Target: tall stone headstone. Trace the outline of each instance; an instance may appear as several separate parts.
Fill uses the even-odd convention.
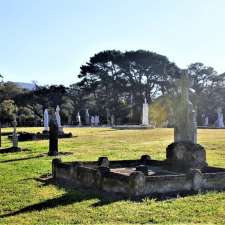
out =
[[[90,117],[88,108],[86,108],[85,115],[85,121],[86,125],[90,125]]]
[[[114,126],[115,124],[115,117],[112,113],[111,117],[110,121],[111,119],[111,126]]]
[[[44,112],[44,128],[43,132],[48,132],[49,128],[49,120],[48,109],[45,109]]]
[[[60,109],[61,108],[57,105],[55,113],[56,122],[57,122],[58,129],[60,133],[63,133],[63,128],[61,124]]]
[[[205,116],[204,121],[204,126],[207,127],[209,126],[209,120],[208,116]]]
[[[189,99],[189,91],[191,84],[187,73],[184,73],[183,77],[180,80],[178,84],[178,88],[180,96],[176,99],[178,99],[178,104],[176,104],[175,115],[175,121],[174,138],[174,142],[187,141],[194,143],[197,143],[197,132],[196,113],[193,106],[193,105]]]
[[[77,118],[79,126],[82,126],[81,117],[79,111],[77,114]]]
[[[91,126],[94,126],[95,124],[95,117],[93,116],[91,116]]]
[[[175,121],[174,138],[174,142],[167,147],[166,152],[166,159],[168,166],[172,168],[172,170],[179,171],[188,171],[191,169],[204,169],[207,165],[206,158],[206,154],[205,150],[201,145],[197,144],[197,131],[196,114],[193,105],[189,99],[190,83],[188,75],[185,73],[178,83],[178,92],[177,101],[175,109]]]
[[[223,108],[219,107],[217,109],[217,116],[216,127],[219,128],[224,128],[224,123],[222,109]]]
[[[107,124],[109,127],[111,123],[110,119],[111,121],[110,116],[110,111],[107,107],[106,110],[106,116],[107,120]]]
[[[13,131],[12,138],[13,148],[18,148],[18,136],[16,130],[17,123],[16,118],[14,118],[13,125]]]
[[[50,156],[54,156],[58,155],[58,126],[56,121],[52,118],[50,119],[49,130],[49,150],[48,155]]]
[[[99,117],[100,116],[96,115],[95,114],[94,121],[95,126],[99,126],[99,121],[100,123]]]
[[[149,124],[149,106],[145,97],[145,102],[143,103],[142,118],[142,125],[148,126]]]

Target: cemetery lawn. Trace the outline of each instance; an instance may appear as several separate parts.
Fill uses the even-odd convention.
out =
[[[51,225],[64,224],[143,224],[147,223],[168,224],[225,224],[225,192],[211,192],[190,196],[171,199],[162,201],[146,198],[139,202],[135,202],[127,200],[115,201],[101,197],[101,196],[74,189],[64,188],[56,186],[52,183],[47,183],[40,179],[41,176],[51,173],[51,162],[53,158],[46,155],[48,151],[48,141],[33,141],[31,142],[21,142],[20,145],[24,151],[15,153],[0,154],[0,224],[15,224],[19,225],[34,224],[42,225],[53,224]],[[110,160],[121,159],[137,159],[144,154],[149,154],[154,159],[165,159],[165,150],[167,145],[173,141],[173,129],[135,130],[115,130],[108,128],[68,128],[65,132],[69,131],[78,136],[71,139],[59,139],[59,147],[61,152],[71,152],[74,154],[61,157],[63,161],[80,160],[97,160],[99,156],[108,156]],[[225,167],[225,130],[213,130],[203,129],[198,131],[198,142],[206,148],[208,165],[214,166]],[[21,128],[18,130],[38,132],[41,128]],[[10,146],[8,139],[4,136],[2,147]],[[3,131],[9,131],[12,129],[3,129]]]

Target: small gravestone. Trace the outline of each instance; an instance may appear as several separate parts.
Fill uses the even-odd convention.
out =
[[[18,147],[18,135],[16,130],[17,122],[15,117],[12,123],[13,127],[12,140],[12,142],[13,146],[11,147],[12,151],[21,151],[21,148]]]
[[[20,149],[22,148],[18,147],[18,135],[16,131],[17,122],[15,117],[12,123],[13,127],[13,132],[11,136],[12,143],[12,147],[5,148],[1,148],[1,153],[5,153],[18,152],[22,150]],[[1,133],[0,131],[0,135],[1,137]]]
[[[50,120],[49,133],[49,150],[48,155],[50,156],[54,156],[58,155],[58,126],[55,120],[51,118]]]

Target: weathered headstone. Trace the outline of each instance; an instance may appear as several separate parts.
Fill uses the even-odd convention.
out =
[[[82,126],[81,117],[79,111],[77,114],[77,118],[79,126]]]
[[[49,128],[49,120],[48,109],[45,109],[44,112],[44,128],[43,133],[44,133],[48,132]]]
[[[90,119],[88,107],[85,112],[85,121],[86,125],[89,125],[90,123]]]
[[[217,109],[217,116],[216,127],[219,128],[224,128],[224,124],[223,117],[222,109],[223,108],[219,107]]]
[[[209,119],[207,115],[204,119],[204,126],[207,127],[209,126]]]
[[[16,123],[16,118],[14,118],[12,125],[13,123],[13,131],[12,138],[13,148],[17,148],[18,146],[18,136],[16,131],[17,121]]]
[[[143,104],[142,120],[142,125],[148,126],[149,124],[149,106],[145,97],[145,102]]]
[[[112,113],[111,118],[111,126],[114,126],[115,124],[115,117]]]
[[[99,122],[99,117],[100,116],[96,115],[95,114],[94,121],[95,126],[98,126],[100,121]]]
[[[60,109],[61,108],[57,105],[55,113],[55,116],[58,128],[59,132],[59,133],[63,133],[63,128],[61,124]]]
[[[176,105],[175,114],[174,143],[170,144],[167,148],[166,153],[167,163],[175,170],[180,170],[178,171],[187,170],[191,168],[198,169],[202,169],[207,166],[205,149],[200,145],[196,143],[197,141],[197,133],[196,114],[192,104],[189,99],[189,94],[190,82],[186,73],[185,73],[182,79],[180,79],[178,90],[180,96],[177,96],[178,101]]]
[[[107,121],[107,125],[110,126],[110,111],[107,107],[106,110],[106,115]]]
[[[21,148],[18,147],[18,135],[16,129],[17,124],[16,117],[14,117],[14,119],[12,123],[13,127],[12,139],[12,143],[13,145],[11,149],[14,151],[21,151]]]
[[[95,124],[95,117],[93,116],[91,116],[91,126],[93,127]]]
[[[197,128],[196,117],[196,113],[192,104],[189,98],[190,81],[188,76],[185,72],[183,76],[180,80],[178,90],[179,88],[180,96],[178,99],[178,102],[177,106],[175,110],[175,123],[174,136],[174,140],[175,142],[184,141],[189,141],[193,143],[197,143]]]
[[[48,155],[50,156],[54,156],[58,155],[58,126],[56,122],[53,118],[50,119],[49,134],[49,150]]]

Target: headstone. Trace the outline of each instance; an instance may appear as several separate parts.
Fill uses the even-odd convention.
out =
[[[43,132],[48,132],[49,128],[49,120],[48,109],[45,109],[44,112],[44,128]]]
[[[55,113],[56,120],[59,132],[62,133],[63,133],[63,128],[61,124],[60,109],[61,108],[57,105]]]
[[[107,121],[107,125],[110,126],[110,112],[108,108],[106,108],[106,115]]]
[[[50,119],[49,134],[49,150],[48,155],[50,156],[54,156],[58,155],[58,126],[56,122],[53,118]]]
[[[17,121],[16,123],[16,118],[14,118],[13,125],[13,131],[12,138],[13,148],[18,148],[18,136],[16,131]]]
[[[79,126],[83,126],[82,125],[81,119],[79,111],[77,114],[77,118]]]
[[[209,126],[209,119],[207,115],[204,119],[204,126],[207,127]]]
[[[95,126],[99,126],[99,121],[100,123],[99,118],[99,117],[100,116],[96,115],[95,114],[94,121]]]
[[[224,128],[224,124],[223,117],[222,109],[223,108],[219,107],[217,109],[217,116],[216,127],[219,128]]]
[[[148,126],[149,124],[149,107],[146,99],[145,97],[145,101],[143,105],[142,120],[142,125]]]
[[[133,96],[131,93],[130,100],[130,112],[129,117],[131,122],[133,119],[133,113],[134,115],[133,110]]]
[[[180,93],[180,95],[178,98],[178,102],[177,106],[175,110],[175,121],[174,138],[174,142],[187,141],[194,143],[197,143],[197,132],[196,113],[192,104],[189,99],[189,93],[190,83],[188,75],[185,72],[184,75],[180,80],[178,89]]]
[[[86,125],[89,125],[90,123],[90,118],[88,108],[87,108],[85,112],[85,121]]]
[[[114,126],[115,124],[115,117],[112,113],[111,118],[111,126]]]
[[[91,126],[94,126],[95,124],[95,117],[93,116],[91,116]]]

